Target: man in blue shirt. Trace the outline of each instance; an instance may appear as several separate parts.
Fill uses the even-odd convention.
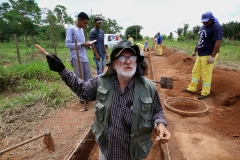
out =
[[[95,26],[90,32],[90,39],[93,40],[97,40],[92,46],[94,53],[94,59],[96,63],[97,69],[97,73],[98,75],[102,73],[103,73],[105,64],[105,60],[109,58],[108,57],[105,46],[104,45],[104,34],[103,30],[100,29],[102,25],[102,18],[99,16],[97,16],[94,18]]]
[[[222,41],[222,27],[219,23],[217,19],[213,16],[212,12],[209,12],[209,11],[202,14],[202,17],[201,21],[203,25],[200,30],[199,35],[199,39],[197,44],[191,56],[195,56],[197,51],[198,51],[198,56],[196,60],[195,64],[192,70],[192,79],[187,89],[183,89],[183,91],[186,91],[191,93],[195,93],[197,89],[197,85],[200,78],[202,75],[202,87],[201,96],[198,97],[199,100],[205,99],[210,93],[211,84],[212,78],[212,73],[214,65],[214,60],[217,59],[219,51]]]
[[[157,55],[162,56],[162,35],[161,37],[160,32],[158,32],[157,44],[158,48],[157,51]]]
[[[69,48],[70,57],[70,61],[76,75],[80,78],[80,73],[78,63],[76,48],[75,43],[75,39],[77,39],[78,51],[80,59],[81,70],[82,74],[82,78],[85,82],[92,78],[92,76],[89,63],[88,60],[86,49],[85,47],[88,47],[92,45],[87,42],[85,42],[85,38],[83,30],[84,29],[86,28],[88,24],[89,18],[87,14],[83,12],[80,12],[78,15],[77,23],[76,24],[71,26],[66,29],[66,34],[65,45],[68,49]],[[79,97],[81,103],[84,103],[84,99],[81,97]]]

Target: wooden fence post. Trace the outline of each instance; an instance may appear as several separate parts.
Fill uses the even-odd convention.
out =
[[[17,52],[18,58],[19,63],[21,63],[21,60],[19,50],[18,43],[18,39],[16,34],[14,34],[15,43]]]

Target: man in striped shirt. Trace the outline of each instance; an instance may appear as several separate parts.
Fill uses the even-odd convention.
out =
[[[144,58],[141,54],[137,45],[132,45],[130,41],[124,40],[114,47],[111,54],[107,72],[103,75],[99,75],[92,79],[86,82],[76,77],[76,75],[67,70],[59,58],[55,55],[48,55],[47,59],[50,69],[59,73],[59,74],[65,82],[77,95],[89,100],[96,101],[94,109],[96,117],[93,124],[91,127],[96,141],[100,147],[99,156],[100,160],[133,160],[145,159],[149,153],[152,143],[151,139],[152,133],[152,129],[156,129],[158,135],[161,143],[165,143],[170,139],[171,135],[166,128],[166,123],[162,109],[161,103],[154,83],[142,76],[144,72],[140,65]]]

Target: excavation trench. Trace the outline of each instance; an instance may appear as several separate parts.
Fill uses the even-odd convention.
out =
[[[98,159],[99,146],[95,142],[95,140],[92,132],[90,126],[89,126],[85,133],[83,135],[75,145],[65,158],[64,160],[94,160]],[[146,160],[161,160],[170,159],[169,156],[169,152],[167,144],[162,144],[158,141],[155,141],[156,135],[155,131],[153,131],[152,136],[153,145],[150,151],[149,155]],[[145,55],[146,62],[148,63],[148,73],[147,78],[153,80],[155,80],[153,69],[153,67],[151,63],[151,50],[149,51],[144,53]]]

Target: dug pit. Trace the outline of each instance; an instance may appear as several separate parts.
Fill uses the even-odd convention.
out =
[[[172,97],[167,99],[166,99],[164,103],[166,108],[171,111],[180,115],[185,116],[203,116],[207,114],[209,109],[208,105],[207,105],[203,102],[192,98],[182,97]]]

